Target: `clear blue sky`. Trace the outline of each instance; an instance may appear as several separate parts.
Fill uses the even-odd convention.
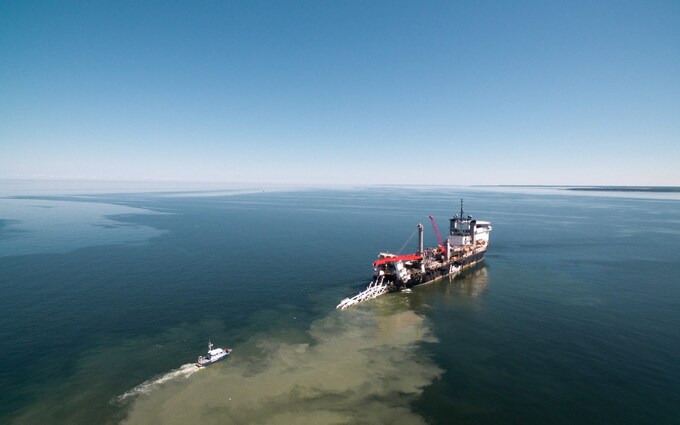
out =
[[[167,179],[202,181],[368,184],[583,184],[680,185],[680,1],[407,1],[245,1],[241,2],[103,1],[0,1],[0,178],[58,178],[122,180]]]

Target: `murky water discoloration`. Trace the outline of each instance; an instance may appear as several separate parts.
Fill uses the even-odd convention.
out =
[[[234,357],[212,366],[204,373],[193,375],[190,379],[168,384],[138,398],[132,405],[126,424],[246,423],[257,424],[346,424],[367,423],[416,424],[425,422],[408,408],[409,402],[443,372],[417,349],[419,343],[433,340],[426,319],[412,311],[394,310],[389,302],[354,310],[348,314],[334,312],[312,324],[308,332],[311,343],[290,344],[277,339],[275,327],[270,335],[263,334],[247,342],[260,348],[263,356],[251,359],[238,356],[239,347],[235,347]]]

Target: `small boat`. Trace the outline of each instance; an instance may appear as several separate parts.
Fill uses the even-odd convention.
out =
[[[217,348],[213,349],[213,344],[209,340],[209,348],[208,352],[206,356],[199,356],[196,365],[199,367],[203,367],[209,365],[225,358],[231,354],[232,349],[226,348]]]

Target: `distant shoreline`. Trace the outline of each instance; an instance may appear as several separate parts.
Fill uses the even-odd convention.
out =
[[[680,192],[680,187],[674,186],[654,186],[648,187],[626,186],[605,186],[599,187],[573,187],[565,188],[565,190],[578,191],[593,191],[616,192],[643,192],[666,193],[671,193]]]
[[[578,186],[544,185],[475,185],[478,187],[504,187],[527,188],[549,188],[562,190],[577,191],[615,192],[642,192],[665,193],[680,193],[680,186]]]

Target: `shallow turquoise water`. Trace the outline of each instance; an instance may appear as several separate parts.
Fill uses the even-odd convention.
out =
[[[452,188],[372,188],[368,189],[190,193],[38,194],[0,199],[0,359],[0,421],[22,423],[189,423],[199,415],[204,423],[495,423],[680,423],[680,215],[680,201],[607,196]],[[372,260],[380,250],[398,250],[430,213],[444,229],[461,196],[474,217],[494,222],[486,264],[456,280],[419,288],[411,294],[394,294],[343,312],[333,311],[338,301],[362,288],[370,277]],[[234,357],[199,373],[181,368],[204,351],[207,339],[235,348]],[[217,397],[203,401],[194,394],[209,387]],[[435,244],[433,233],[426,226],[426,243]]]

